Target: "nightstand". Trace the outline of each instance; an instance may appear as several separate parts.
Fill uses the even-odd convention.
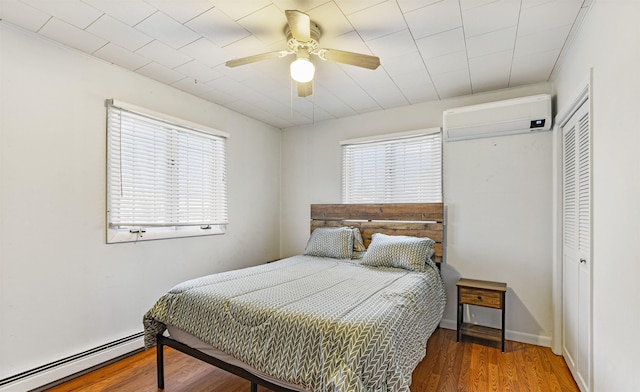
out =
[[[504,352],[505,342],[505,297],[507,289],[507,284],[503,283],[488,281],[476,280],[461,278],[457,283],[458,298],[457,319],[457,337],[456,341],[459,342],[462,335],[464,335],[494,341],[501,343],[502,352]],[[501,329],[463,322],[463,308],[464,304],[497,309],[501,309],[502,321],[502,325]]]

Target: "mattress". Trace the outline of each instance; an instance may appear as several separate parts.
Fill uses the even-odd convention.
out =
[[[202,277],[179,284],[162,297],[145,316],[145,342],[148,348],[155,345],[155,335],[171,326],[171,335],[184,342],[193,337],[204,343],[198,349],[216,348],[217,355],[228,355],[227,362],[237,361],[257,374],[291,388],[312,391],[409,391],[412,371],[425,354],[427,340],[441,319],[445,301],[442,281],[436,268],[427,268],[427,272],[415,272],[394,268],[366,267],[352,261],[310,256],[294,256],[274,263]]]

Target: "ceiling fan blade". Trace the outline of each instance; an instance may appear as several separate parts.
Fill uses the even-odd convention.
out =
[[[231,60],[228,61],[224,64],[228,67],[234,67],[256,62],[270,59],[283,57],[291,53],[285,51],[277,51],[273,52],[269,52]]]
[[[309,15],[299,11],[295,10],[286,10],[285,12],[286,16],[292,36],[298,41],[303,42],[309,42],[311,38],[311,29],[310,25],[311,23]]]
[[[357,53],[331,49],[322,49],[318,52],[318,56],[322,59],[351,65],[375,70],[380,65],[380,61],[378,57],[374,56]]]
[[[297,84],[298,96],[301,97],[306,97],[312,94],[313,90],[312,84],[313,82],[312,81],[304,83],[296,82]]]

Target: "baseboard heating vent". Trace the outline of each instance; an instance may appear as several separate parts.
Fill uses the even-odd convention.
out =
[[[0,380],[0,390],[4,390],[4,387],[10,384],[15,383],[32,378],[44,373],[74,362],[81,361],[87,358],[98,355],[103,352],[107,351],[143,338],[144,334],[143,331],[135,334],[113,341],[79,353],[57,360]],[[98,364],[66,376],[64,380],[73,378],[106,365],[135,352],[129,352],[128,354],[120,355],[116,358],[104,361]],[[49,388],[56,384],[62,383],[63,379],[57,382],[49,383],[44,387]],[[41,387],[35,389],[31,389],[31,391],[45,390]],[[140,347],[136,352],[143,350]]]

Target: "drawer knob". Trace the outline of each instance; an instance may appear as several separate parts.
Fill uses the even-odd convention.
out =
[[[482,300],[482,297],[481,296],[477,296],[478,301],[479,300]]]

